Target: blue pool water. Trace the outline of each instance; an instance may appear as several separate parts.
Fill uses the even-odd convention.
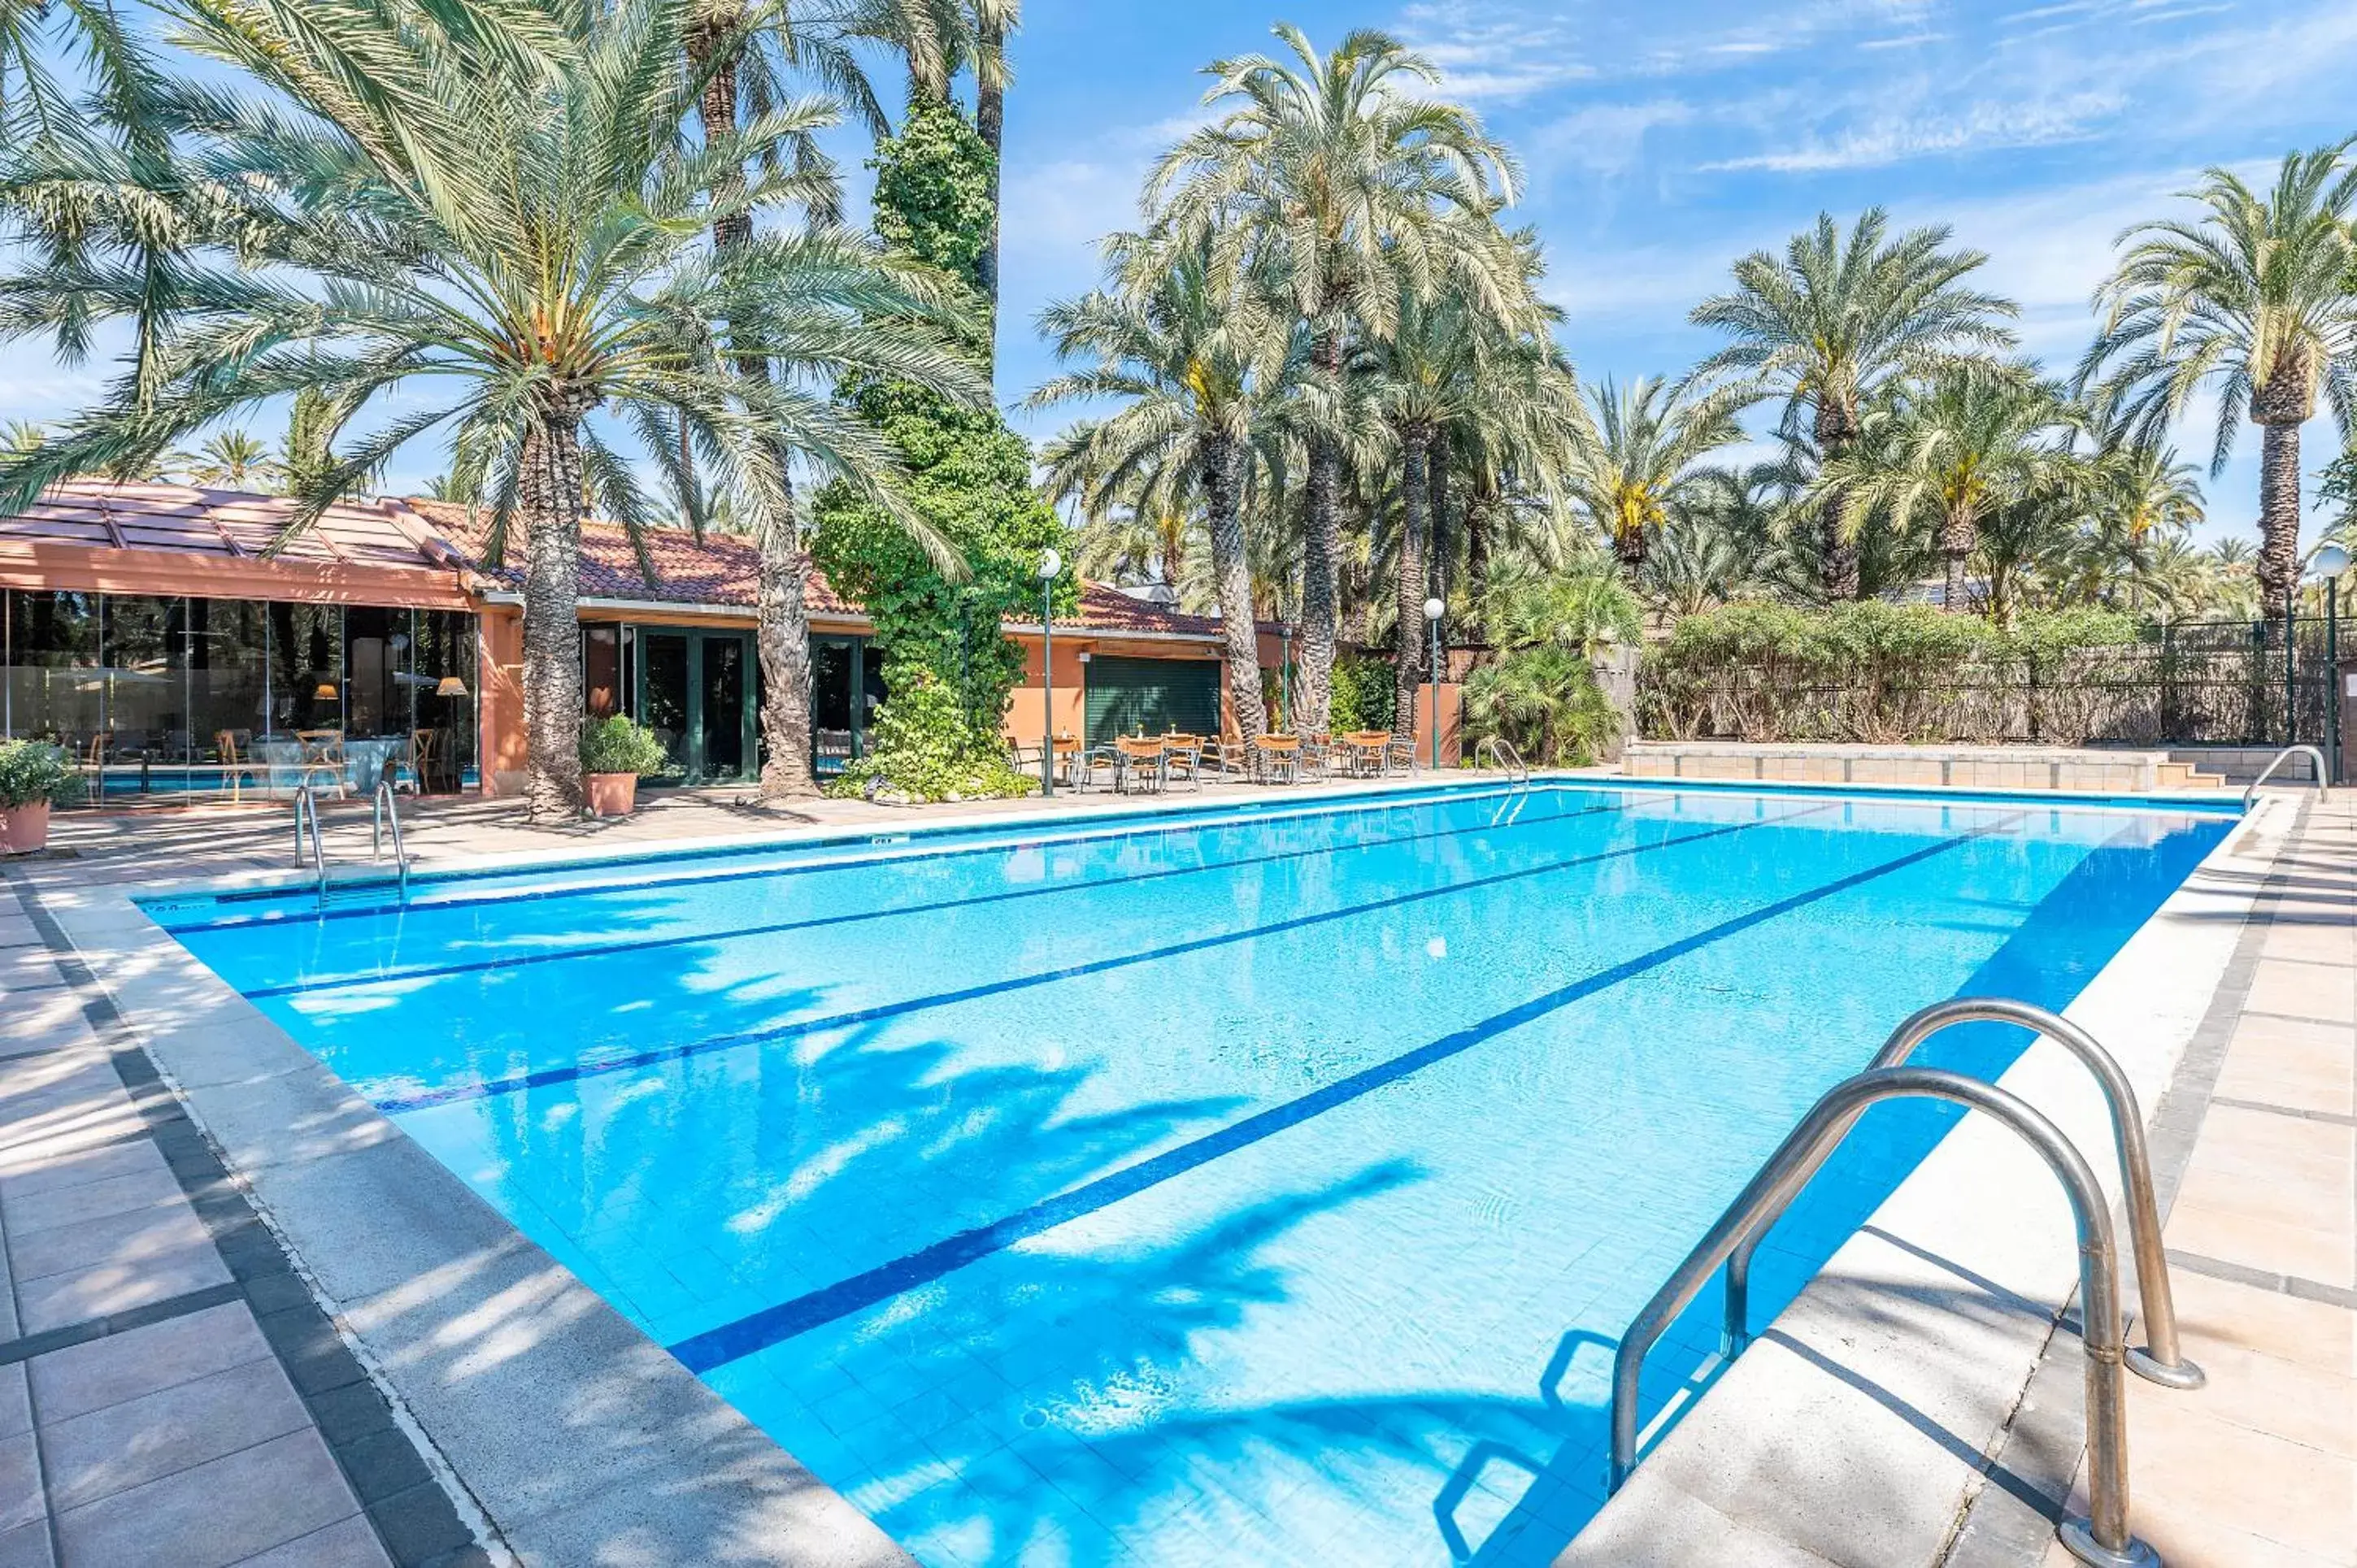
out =
[[[1985,991],[2063,1006],[2232,826],[2226,815],[2083,806],[1568,786],[1048,826],[417,882],[406,908],[314,908],[308,896],[156,903],[151,913],[488,1200],[929,1563],[1545,1563],[1601,1502],[1606,1376],[1617,1335],[1805,1106],[1925,1002]],[[1762,1256],[1755,1313],[1775,1312],[1951,1124],[1944,1108],[1878,1110]],[[1713,1339],[1707,1300],[1653,1355],[1647,1394],[1656,1408],[1693,1379]],[[1993,1074],[2026,1043],[2015,1030],[1943,1035],[1926,1059]]]

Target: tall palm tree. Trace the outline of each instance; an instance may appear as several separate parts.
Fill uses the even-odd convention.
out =
[[[705,145],[711,147],[741,138],[747,115],[790,128],[794,164],[805,177],[804,207],[813,220],[832,220],[840,211],[840,190],[813,134],[826,119],[813,105],[786,100],[783,89],[797,77],[814,79],[851,108],[872,134],[882,134],[889,124],[848,40],[859,31],[860,16],[835,4],[797,5],[786,0],[757,8],[747,0],[696,0],[685,43],[690,70],[704,81],[696,112]],[[808,563],[791,476],[791,452],[780,447],[775,459],[783,480],[779,506],[753,533],[757,557],[757,653],[762,675],[760,797],[769,800],[816,792],[812,754],[813,674],[807,614]],[[726,201],[716,204],[710,228],[716,254],[737,256],[754,242],[752,209]],[[768,360],[739,353],[735,365],[757,399],[771,374]],[[742,165],[718,173],[723,193],[732,196],[745,187]]]
[[[1491,404],[1500,389],[1516,386],[1511,365],[1544,320],[1534,295],[1520,286],[1506,296],[1485,302],[1449,287],[1426,299],[1405,287],[1388,334],[1363,337],[1350,367],[1362,383],[1370,412],[1387,430],[1398,459],[1399,530],[1394,562],[1394,728],[1404,736],[1413,732],[1413,703],[1424,671],[1428,626],[1425,603],[1438,595],[1439,516],[1446,499],[1445,464],[1449,435],[1458,426],[1478,426],[1494,417],[1512,418],[1512,411]]]
[[[169,467],[184,475],[190,484],[204,488],[251,490],[273,482],[276,472],[266,444],[242,428],[231,428],[210,436],[198,449],[172,454],[167,460]]]
[[[2079,369],[2079,385],[2096,388],[2098,403],[2137,439],[2155,443],[2204,387],[2220,402],[2211,473],[2223,470],[2244,419],[2263,427],[2258,572],[2266,617],[2279,620],[2287,609],[2299,566],[2299,427],[2314,415],[2319,388],[2329,386],[2344,436],[2352,430],[2352,357],[2357,353],[2356,242],[2350,225],[2357,211],[2357,166],[2345,158],[2347,144],[2286,156],[2272,190],[2263,196],[2226,169],[2212,168],[2188,196],[2207,209],[2199,221],[2174,220],[2138,224],[2120,237],[2126,249],[2096,296],[2105,317]]]
[[[1966,575],[1985,522],[2007,508],[2024,521],[2060,497],[2075,501],[2093,491],[2093,467],[2070,447],[2082,418],[2055,388],[2025,367],[1964,362],[1944,366],[1924,383],[1901,388],[1887,408],[1876,412],[1849,449],[1822,465],[1812,499],[1836,511],[1843,536],[1854,539],[1873,518],[1903,535],[1920,515],[1930,523],[1945,575],[1945,607],[1951,614],[1966,612]]]
[[[1692,382],[1674,385],[1657,377],[1645,377],[1624,386],[1609,380],[1591,389],[1570,434],[1565,488],[1573,505],[1609,545],[1631,582],[1638,580],[1654,536],[1682,514],[1697,506],[1719,480],[1705,462],[1710,455],[1745,438],[1735,413],[1742,398],[1734,388],[1701,392]]]
[[[1345,349],[1354,329],[1380,337],[1393,329],[1402,293],[1427,299],[1446,283],[1487,298],[1523,265],[1512,242],[1487,220],[1516,189],[1512,158],[1468,109],[1419,97],[1414,86],[1438,82],[1437,68],[1385,34],[1361,29],[1321,56],[1297,27],[1276,27],[1290,59],[1252,54],[1213,62],[1205,104],[1226,108],[1222,119],[1186,136],[1160,160],[1147,186],[1147,201],[1181,247],[1221,235],[1233,247],[1250,246],[1308,346],[1304,396],[1308,432],[1298,728],[1325,728],[1338,622],[1337,581],[1343,480]]]
[[[535,817],[577,809],[580,698],[576,607],[579,535],[588,488],[634,534],[654,518],[635,470],[608,438],[617,424],[640,438],[679,509],[699,522],[708,509],[690,453],[763,525],[785,504],[781,446],[902,510],[891,448],[812,383],[845,370],[894,374],[977,402],[987,390],[946,341],[954,323],[930,277],[839,231],[814,231],[707,253],[697,236],[712,219],[800,198],[808,181],[785,166],[743,182],[743,170],[804,126],[773,124],[689,149],[678,134],[704,84],[680,69],[691,12],[666,0],[619,0],[554,59],[490,47],[475,36],[418,28],[405,7],[324,9],[295,0],[190,0],[184,9],[192,45],[246,71],[270,93],[257,101],[207,88],[173,92],[169,178],[126,197],[109,165],[88,166],[72,148],[29,148],[0,166],[0,203],[48,220],[38,248],[0,278],[0,336],[56,333],[70,347],[88,320],[155,317],[168,324],[152,386],[123,385],[34,453],[0,463],[0,504],[21,505],[53,478],[145,456],[188,431],[267,399],[317,392],[350,428],[363,412],[376,419],[303,496],[290,534],[413,439],[448,427],[456,487],[489,496],[494,558],[520,525],[525,551],[524,685],[529,803]],[[123,231],[154,232],[162,215],[171,222],[176,263],[166,275],[120,260]],[[729,360],[748,353],[797,372],[759,388],[734,375]],[[443,395],[387,407],[390,392],[416,385]],[[351,88],[350,61],[368,61],[365,91]]]
[[[1153,516],[1185,516],[1200,506],[1206,520],[1225,648],[1230,703],[1247,743],[1265,731],[1245,523],[1249,494],[1256,488],[1282,489],[1283,429],[1270,385],[1284,370],[1265,362],[1272,328],[1261,293],[1233,275],[1207,242],[1175,252],[1133,234],[1108,240],[1110,286],[1042,310],[1039,323],[1060,360],[1093,361],[1048,381],[1025,401],[1034,408],[1085,400],[1119,400],[1119,411],[1080,426],[1060,443],[1051,466],[1051,486],[1081,496],[1092,515],[1118,503]]]
[[[1867,401],[1890,378],[1918,375],[1959,354],[2010,349],[2015,339],[2002,323],[2018,314],[2012,302],[1963,286],[1961,281],[1987,260],[1980,251],[1946,249],[1951,231],[1944,226],[1922,227],[1889,240],[1887,215],[1878,207],[1862,213],[1846,242],[1831,213],[1821,214],[1815,228],[1792,236],[1781,259],[1758,251],[1735,263],[1733,291],[1706,299],[1692,314],[1693,323],[1725,332],[1733,340],[1697,367],[1697,377],[1739,372],[1785,398],[1788,424],[1807,416],[1807,435],[1826,462],[1841,458],[1856,441]],[[1858,553],[1830,503],[1819,516],[1824,594],[1835,600],[1857,597],[1860,584]]]

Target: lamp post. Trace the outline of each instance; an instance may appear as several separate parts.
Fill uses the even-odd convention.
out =
[[[1041,550],[1038,564],[1038,575],[1041,584],[1043,650],[1043,730],[1041,761],[1042,797],[1053,797],[1053,748],[1055,740],[1052,717],[1053,689],[1052,677],[1052,587],[1062,564],[1060,553],[1052,546]]]
[[[2349,568],[2351,557],[2347,549],[2336,542],[2326,542],[2311,555],[2311,570],[2324,581],[2326,591],[2326,666],[2328,684],[2327,715],[2329,769],[2330,777],[2327,783],[2339,783],[2341,773],[2341,682],[2337,648],[2338,582]]]
[[[1431,684],[1431,765],[1436,772],[1440,768],[1440,714],[1438,688],[1442,675],[1440,639],[1440,618],[1447,608],[1440,598],[1434,596],[1425,600],[1424,609],[1430,629],[1431,653],[1429,674]]]

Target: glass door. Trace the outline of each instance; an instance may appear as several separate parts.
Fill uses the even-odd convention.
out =
[[[700,784],[740,781],[751,776],[756,728],[752,639],[741,632],[708,632],[636,627],[639,719],[663,746],[676,773],[663,781]]]

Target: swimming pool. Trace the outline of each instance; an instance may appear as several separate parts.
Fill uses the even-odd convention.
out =
[[[1045,824],[420,880],[401,908],[273,895],[150,902],[150,913],[520,1227],[928,1563],[1545,1563],[1601,1502],[1607,1369],[1622,1327],[1805,1106],[1921,1004],[1972,991],[2064,1006],[2233,824],[2229,814],[2057,803],[1577,785]],[[1755,1314],[1777,1310],[1951,1123],[1945,1107],[1878,1110],[1761,1257]],[[1652,1359],[1653,1406],[1690,1379],[1715,1338],[1707,1305]],[[1995,1073],[2023,1046],[2016,1031],[1944,1034],[1925,1058]]]

